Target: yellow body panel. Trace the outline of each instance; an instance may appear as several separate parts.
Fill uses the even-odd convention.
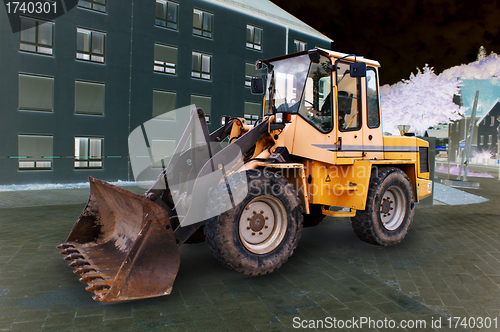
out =
[[[305,163],[306,171],[306,176],[310,181],[308,179],[308,190],[309,202],[313,204],[317,204],[346,207],[358,210],[364,210],[365,206],[371,171],[371,164],[369,161],[357,160],[351,165],[333,165],[316,161],[309,161]]]
[[[294,115],[292,118],[295,124],[293,132],[287,132],[288,135],[292,135],[293,139],[293,145],[289,148],[289,152],[294,155],[331,164],[336,164],[336,153],[325,149],[319,146],[334,144],[336,143],[335,131],[333,131],[329,134],[324,134],[320,132],[300,116]]]
[[[419,199],[419,200],[427,197],[431,195],[432,193],[432,181],[430,180],[425,179],[417,178],[417,195]]]

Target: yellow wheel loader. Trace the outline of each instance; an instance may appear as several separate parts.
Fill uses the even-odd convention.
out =
[[[429,178],[428,143],[413,136],[382,136],[378,76],[379,62],[320,48],[256,62],[257,69],[266,70],[266,85],[261,77],[252,79],[252,93],[265,93],[262,115],[255,123],[249,124],[245,118],[222,117],[222,127],[212,133],[208,132],[203,110],[193,110],[189,123],[170,160],[154,185],[142,196],[90,177],[91,192],[88,204],[65,242],[57,247],[95,295],[93,299],[108,302],[160,296],[170,294],[179,266],[180,259],[178,247],[186,242],[206,241],[216,258],[228,268],[247,275],[267,274],[280,267],[292,254],[298,243],[303,227],[318,225],[325,216],[349,217],[356,235],[362,240],[372,244],[384,246],[399,243],[408,232],[413,218],[415,203],[431,194],[432,182]]]

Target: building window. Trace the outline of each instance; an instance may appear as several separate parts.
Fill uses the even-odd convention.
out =
[[[247,25],[247,29],[246,46],[248,48],[258,50],[262,50],[262,40],[263,30],[260,28],[249,25]]]
[[[103,168],[103,158],[102,154],[103,146],[103,138],[85,137],[75,137],[75,152],[74,167],[78,169],[99,168]]]
[[[157,119],[175,121],[175,117],[176,99],[176,92],[171,92],[155,90],[153,92],[153,107],[152,116]]]
[[[245,72],[245,85],[246,87],[250,87],[251,85],[251,79],[257,75],[257,71],[254,64],[250,63],[246,63]]]
[[[75,114],[100,115],[104,115],[105,95],[105,84],[101,83],[95,83],[79,81],[75,81]]]
[[[490,119],[491,123],[490,121],[490,126],[494,126],[495,122],[495,116],[490,116]]]
[[[480,135],[480,140],[479,145],[484,145],[484,135]]]
[[[307,43],[299,40],[294,40],[294,51],[297,52],[305,51],[307,48]]]
[[[18,92],[19,110],[53,112],[53,104],[54,78],[50,77],[46,77],[23,74],[19,74],[19,88]]]
[[[43,135],[18,135],[18,164],[19,170],[52,170],[53,146],[53,136]]]
[[[77,28],[77,50],[76,57],[77,59],[95,62],[104,63],[105,59],[105,40],[106,34],[101,32],[94,31],[81,28]]]
[[[210,123],[211,105],[211,97],[207,96],[193,95],[191,95],[191,104],[193,104],[198,108],[202,108],[204,112],[205,116],[206,123]]]
[[[155,44],[154,51],[154,72],[160,72],[170,74],[176,74],[177,50],[177,48],[159,44]]]
[[[92,10],[101,12],[106,13],[107,9],[107,1],[105,0],[79,0],[78,5],[80,7]]]
[[[54,24],[53,22],[48,22],[24,17],[20,17],[21,30],[20,33],[20,50],[23,51],[48,55],[53,55]]]
[[[176,145],[175,140],[163,139],[159,139],[153,138],[151,144],[151,149],[153,161],[152,168],[160,168],[165,169],[169,162],[175,150]]]
[[[488,145],[492,145],[493,143],[493,137],[492,139],[493,136],[492,135],[488,135]]]
[[[262,111],[261,104],[252,102],[245,102],[244,107],[244,117],[249,125],[253,125],[262,115]]]
[[[201,79],[210,80],[211,78],[211,61],[212,56],[210,55],[200,53],[196,52],[192,52],[192,77]]]
[[[164,27],[172,29],[177,30],[178,24],[178,10],[179,4],[171,1],[161,0],[156,0],[156,15],[155,24],[158,26]]]
[[[194,8],[193,13],[193,34],[199,36],[200,36],[212,39],[213,21],[213,14],[203,11]]]

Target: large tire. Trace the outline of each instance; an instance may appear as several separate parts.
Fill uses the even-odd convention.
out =
[[[357,211],[355,216],[351,218],[351,224],[356,234],[361,240],[375,245],[386,246],[398,243],[404,238],[410,228],[414,213],[414,195],[411,182],[406,174],[398,168],[392,167],[377,169],[373,167],[370,182],[366,206],[366,209],[362,211]]]
[[[309,204],[310,214],[303,213],[303,228],[316,226],[318,225],[323,221],[326,216],[322,213],[322,209],[320,204]]]
[[[217,216],[206,221],[204,229],[208,246],[218,260],[227,267],[240,273],[248,275],[260,275],[270,273],[281,266],[292,254],[300,238],[302,227],[302,208],[300,200],[292,185],[284,178],[272,172],[257,170],[250,170],[245,172],[238,173],[228,178],[229,187],[224,183],[214,190],[208,205],[209,212],[224,211]],[[248,185],[248,193],[236,207],[226,206],[228,202],[220,197],[231,187],[233,195],[237,197],[238,185]]]

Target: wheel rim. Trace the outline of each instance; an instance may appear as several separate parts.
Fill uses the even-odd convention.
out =
[[[406,207],[406,198],[402,190],[399,186],[393,185],[387,189],[382,198],[380,206],[380,217],[383,225],[388,231],[393,231],[399,228],[403,222],[405,217]]]
[[[272,196],[260,196],[251,200],[244,208],[239,221],[239,236],[244,246],[251,252],[257,254],[266,254],[277,248],[284,238],[287,228],[287,215],[285,207],[280,200]]]

